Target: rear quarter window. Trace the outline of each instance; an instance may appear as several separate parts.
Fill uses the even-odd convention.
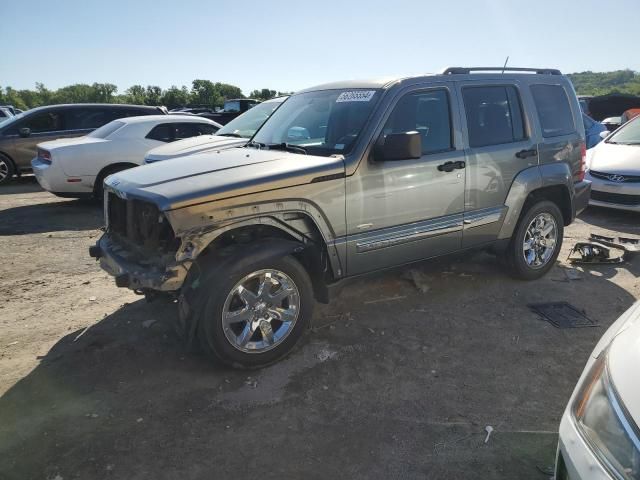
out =
[[[567,135],[576,132],[576,128],[568,97],[564,88],[559,85],[546,85],[541,84],[530,86],[534,102],[542,130],[543,137],[553,137]]]

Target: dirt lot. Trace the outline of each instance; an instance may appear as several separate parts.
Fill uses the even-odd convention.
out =
[[[605,328],[640,296],[640,258],[625,266],[586,268],[578,280],[568,281],[564,261],[540,282],[524,283],[508,279],[489,254],[446,259],[414,267],[430,290],[421,293],[402,269],[349,285],[333,305],[317,308],[315,326],[292,357],[260,372],[237,372],[212,365],[202,357],[184,352],[172,332],[175,304],[152,303],[116,286],[86,253],[98,236],[103,217],[99,205],[51,197],[27,177],[0,190],[0,479],[121,479],[278,478],[547,478],[541,471],[553,465],[559,418],[588,355]],[[592,231],[640,234],[638,216],[591,209],[566,231],[563,260],[570,245]],[[526,308],[530,302],[567,300],[601,324],[599,328],[560,330],[544,322]],[[495,429],[487,445],[484,441],[486,424]]]

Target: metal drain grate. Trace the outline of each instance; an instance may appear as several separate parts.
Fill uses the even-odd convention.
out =
[[[582,312],[575,307],[566,302],[552,302],[548,303],[531,304],[527,306],[532,311],[556,327],[562,329],[570,328],[593,327],[599,326],[596,322],[590,319]]]

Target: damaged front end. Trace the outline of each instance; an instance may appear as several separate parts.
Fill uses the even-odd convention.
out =
[[[150,202],[119,195],[114,190],[105,190],[105,214],[106,232],[90,250],[90,256],[99,260],[101,268],[114,277],[117,286],[131,289],[139,293],[147,293],[148,291],[173,292],[180,289],[191,264],[190,260],[177,261],[176,256],[181,243],[164,213],[160,211],[156,205]]]

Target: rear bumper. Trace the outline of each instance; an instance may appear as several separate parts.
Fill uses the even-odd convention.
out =
[[[591,189],[592,185],[590,181],[585,180],[574,184],[575,193],[574,202],[574,217],[578,215],[588,207],[589,201],[591,193]]]
[[[90,247],[89,252],[90,256],[97,259],[100,263],[100,267],[115,278],[117,286],[137,290],[151,290],[167,292],[180,290],[190,266],[188,262],[166,266],[156,265],[141,265],[124,257],[129,253],[116,244],[105,234],[98,241],[95,246]]]

